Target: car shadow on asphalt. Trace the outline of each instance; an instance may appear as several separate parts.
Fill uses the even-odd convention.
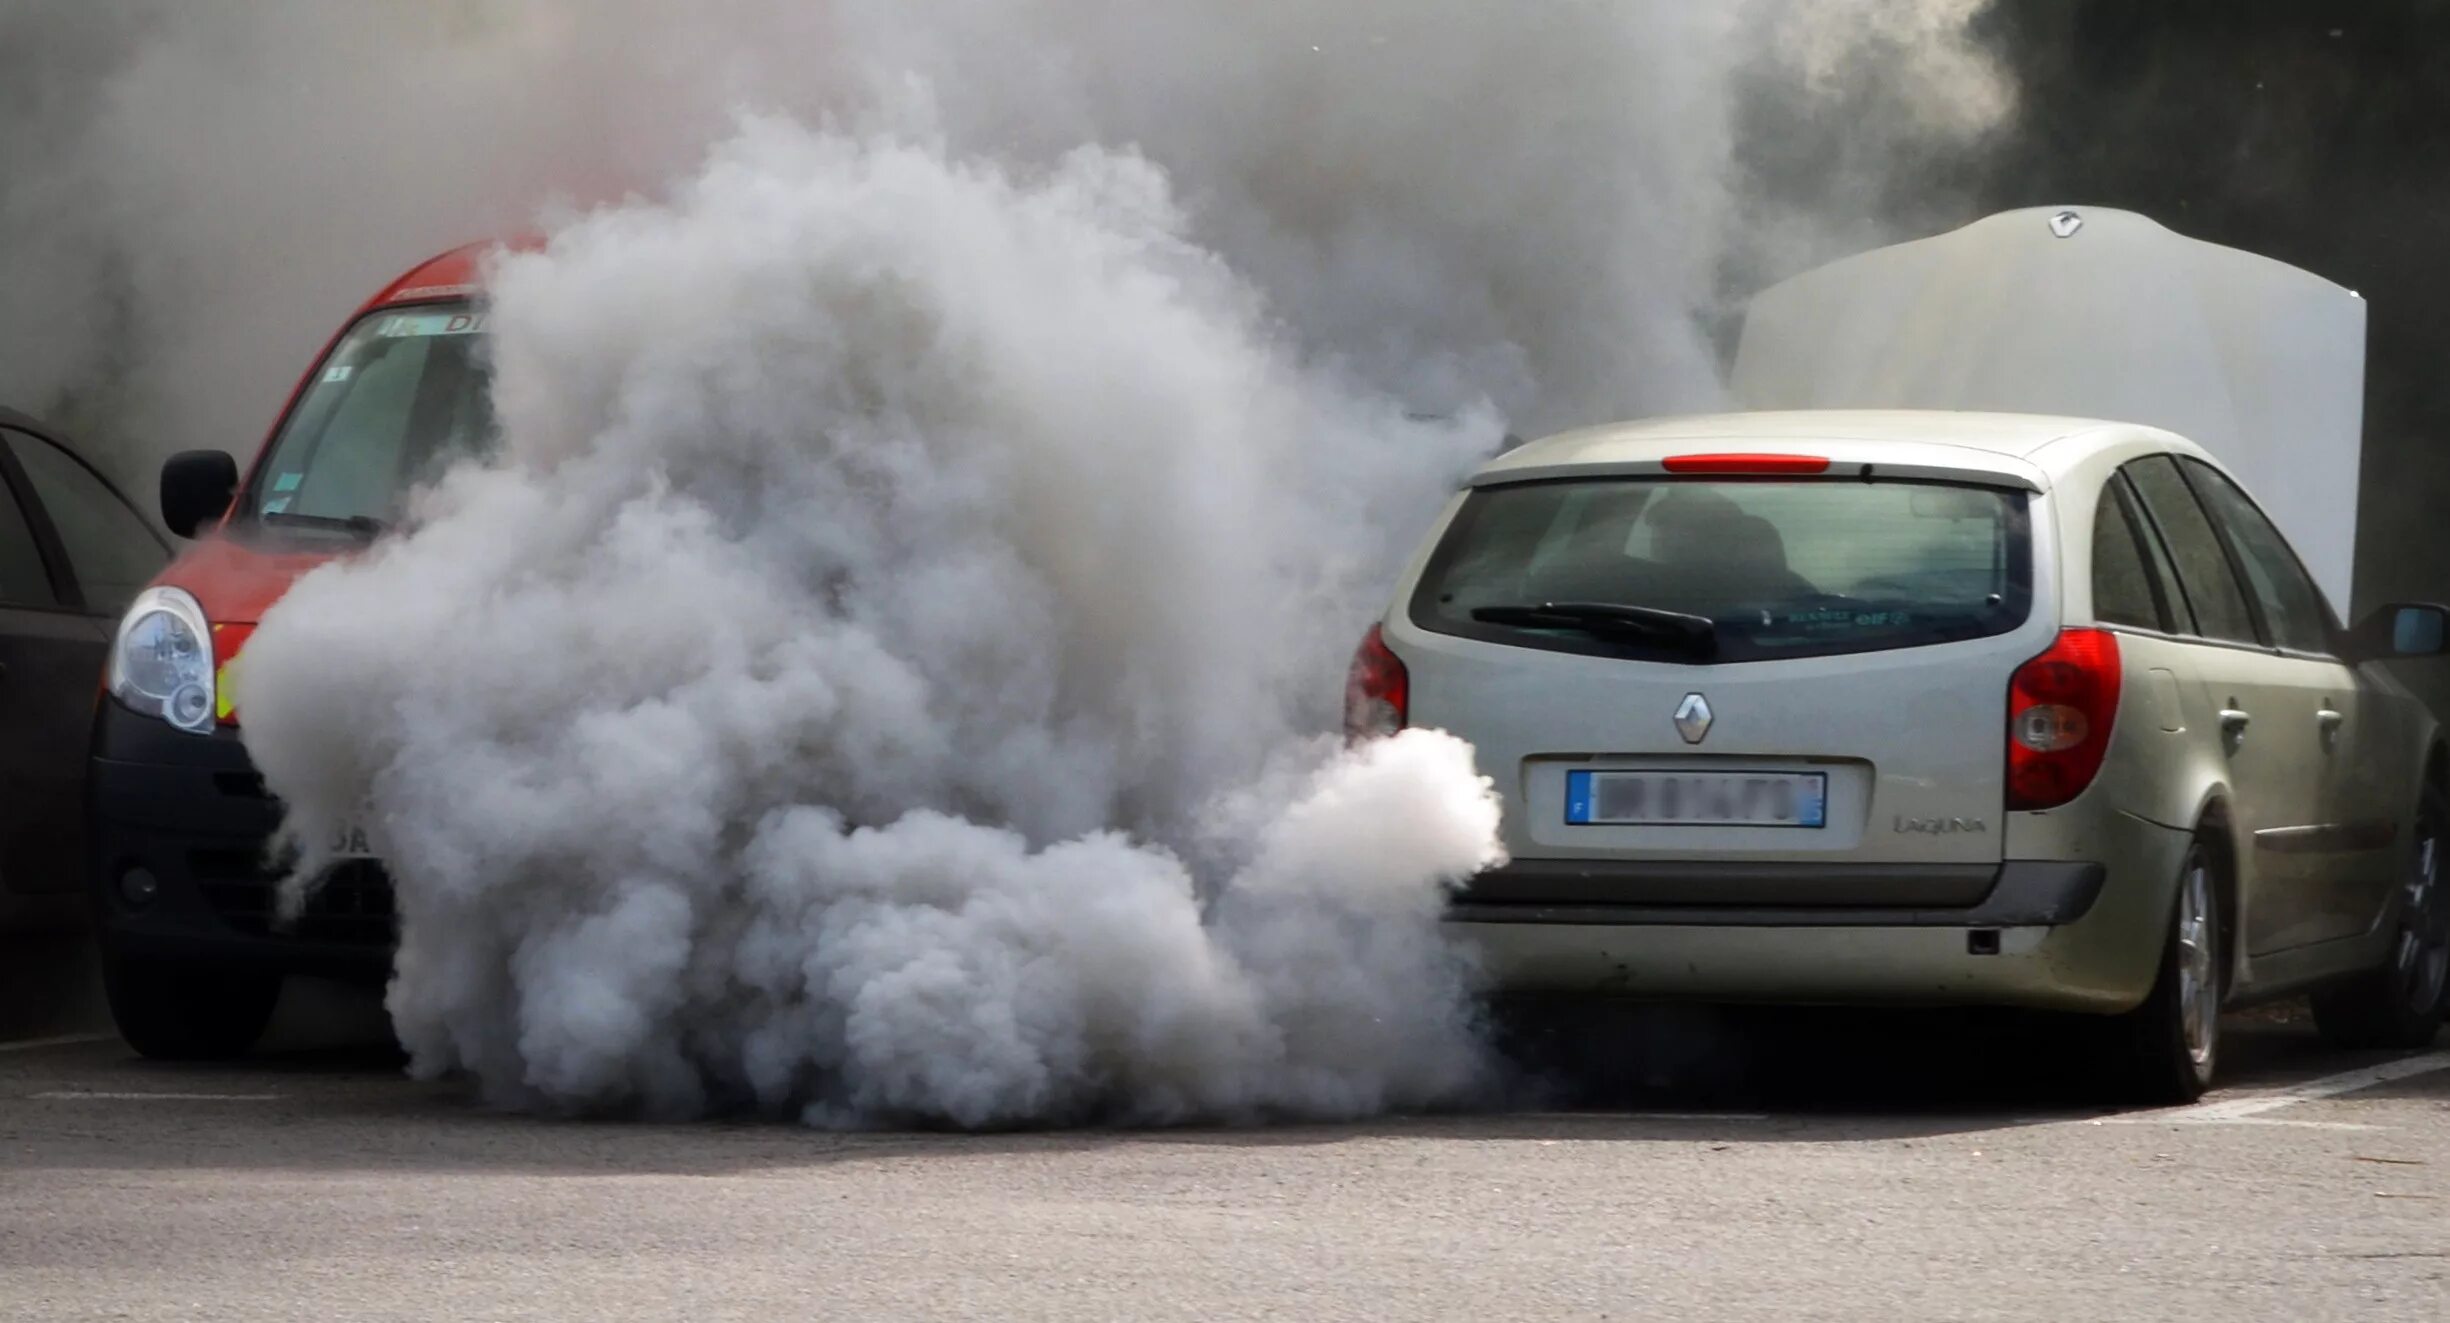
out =
[[[404,1078],[405,1057],[380,1024],[335,991],[341,1007],[285,1009],[287,1039],[239,1063],[173,1065],[140,1061],[115,1044],[95,1051],[75,1077],[84,1090],[273,1096],[272,1113],[203,1105],[208,1129],[279,1125],[284,1143],[249,1150],[252,1163],[277,1167],[405,1166],[428,1170],[672,1174],[821,1167],[840,1162],[1198,1146],[1280,1149],[1410,1138],[1584,1144],[1667,1143],[1847,1143],[1976,1134],[2093,1118],[2124,1110],[2103,1098],[2098,1057],[2080,1023],[1993,1013],[1618,1006],[1581,1008],[1570,1016],[1509,1017],[1504,1042],[1517,1059],[1500,1096],[1475,1109],[1331,1122],[1304,1121],[1233,1126],[1119,1127],[1089,1119],[984,1132],[912,1124],[847,1130],[804,1127],[771,1115],[733,1115],[677,1124],[630,1117],[536,1117],[485,1105],[470,1081],[415,1082]],[[2227,1021],[2225,1086],[2254,1090],[2370,1063],[2376,1057],[2325,1049],[2301,1017],[2267,1013]],[[174,1152],[107,1145],[80,1151],[74,1165],[179,1165],[227,1161],[208,1146],[191,1160]]]

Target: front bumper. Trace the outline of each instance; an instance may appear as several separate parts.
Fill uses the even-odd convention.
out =
[[[1723,866],[1610,864],[1592,861],[1524,861],[1475,882],[1449,908],[1449,931],[1476,949],[1491,991],[1723,1002],[2002,1006],[2112,1014],[2142,1002],[2158,974],[2177,876],[2189,836],[2124,818],[2100,861],[2016,861],[1979,869],[1836,869],[1808,864]]]
[[[281,815],[233,730],[222,729],[209,736],[188,735],[106,699],[97,714],[87,788],[90,898],[104,942],[116,957],[195,964],[218,964],[377,982],[389,973],[397,933],[391,887],[378,864],[349,863],[321,882],[298,921],[284,926],[274,917],[279,871],[266,852]],[[131,900],[124,884],[133,869],[151,875],[154,896],[141,904]]]

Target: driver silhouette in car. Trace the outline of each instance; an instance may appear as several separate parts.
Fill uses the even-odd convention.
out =
[[[1750,514],[1724,494],[1705,490],[1673,490],[1661,497],[1648,515],[1650,561],[1659,569],[1662,590],[1683,599],[1697,614],[1724,615],[1734,608],[1765,609],[1817,597],[1820,590],[1789,567],[1780,530],[1766,518]]]

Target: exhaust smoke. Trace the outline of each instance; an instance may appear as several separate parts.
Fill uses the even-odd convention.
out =
[[[404,935],[388,1007],[420,1074],[466,1070],[505,1105],[681,1116],[743,1107],[836,1126],[910,1121],[968,1126],[1326,1117],[1473,1102],[1489,1082],[1468,960],[1438,933],[1445,887],[1497,858],[1497,802],[1459,741],[1422,731],[1348,752],[1329,736],[1343,662],[1439,502],[1501,435],[1718,402],[1707,324],[1732,264],[1791,247],[1796,204],[1742,186],[1736,87],[1795,61],[1800,98],[1868,51],[1889,77],[1846,83],[1853,145],[1979,133],[2005,103],[1953,0],[1542,6],[1535,15],[1458,0],[1135,7],[1106,0],[800,5],[729,0],[682,19],[628,4],[463,5],[440,35],[463,108],[438,122],[496,143],[417,182],[425,225],[467,187],[467,217],[564,198],[547,245],[491,272],[499,451],[419,496],[407,531],[301,581],[249,643],[235,698],[309,877],[335,827],[362,820],[396,876]],[[123,310],[140,360],[217,254],[170,242],[145,260]],[[209,66],[233,35],[187,8],[132,36],[116,108],[154,65]],[[111,375],[68,354],[46,387],[91,402]],[[132,209],[92,239],[101,252],[136,248],[156,222]],[[376,87],[414,82],[355,36],[341,45]],[[323,305],[269,361],[291,373],[334,314]],[[530,113],[566,82],[597,119]],[[201,400],[250,375],[220,347]],[[242,232],[246,201],[223,197],[212,243]],[[1996,106],[1936,117],[1975,84]],[[423,142],[414,112],[381,124]]]
[[[1338,660],[1411,512],[1430,508],[1493,434],[1487,417],[1426,424],[1293,361],[1248,288],[1194,247],[1157,171],[1136,156],[1086,148],[1035,179],[948,157],[941,143],[754,123],[669,203],[597,214],[496,272],[494,311],[503,454],[433,490],[408,538],[301,581],[249,645],[237,697],[251,747],[307,845],[362,811],[399,880],[404,939],[389,1008],[421,1071],[466,1066],[505,1102],[687,1113],[721,1103],[986,1125],[1048,1119],[1338,1115],[1455,1099],[1479,1073],[1461,960],[1436,937],[1440,885],[1495,858],[1496,805],[1459,742],[1426,732],[1347,755],[1319,742]]]

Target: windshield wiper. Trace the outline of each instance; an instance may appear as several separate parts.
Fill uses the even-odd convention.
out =
[[[389,526],[383,521],[367,515],[329,516],[287,511],[267,511],[258,516],[263,522],[269,524],[326,529],[345,532],[370,540],[387,531]]]
[[[1663,644],[1704,658],[1717,652],[1717,627],[1712,618],[1647,607],[1601,602],[1551,602],[1534,605],[1508,605],[1481,607],[1470,611],[1473,620],[1484,623],[1533,628],[1570,629],[1605,638],[1629,638]]]

